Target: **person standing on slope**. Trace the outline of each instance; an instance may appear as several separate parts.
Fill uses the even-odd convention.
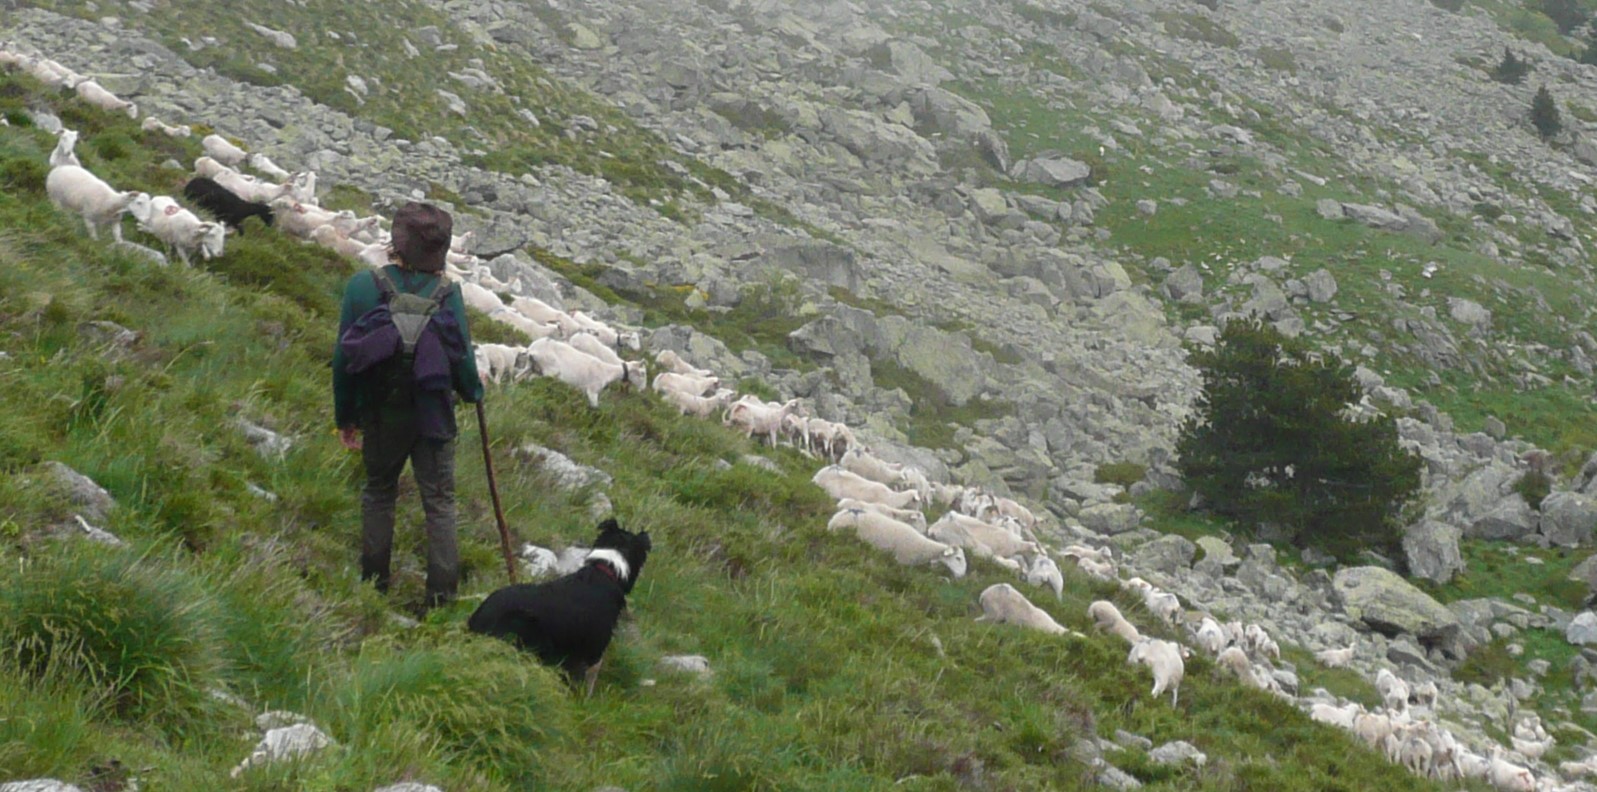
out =
[[[332,361],[336,425],[344,448],[361,451],[366,478],[362,494],[361,576],[386,593],[389,585],[398,480],[409,460],[424,508],[427,548],[425,611],[455,597],[459,576],[454,485],[455,395],[474,404],[484,397],[472,349],[466,312],[459,288],[442,273],[452,234],[452,216],[433,205],[410,202],[393,217],[390,265],[354,275],[344,289],[337,342]]]

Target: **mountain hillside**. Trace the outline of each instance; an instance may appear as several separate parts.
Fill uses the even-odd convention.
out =
[[[1573,784],[1597,723],[1580,635],[1593,527],[1591,265],[1596,70],[1538,12],[1491,3],[1065,2],[954,0],[909,3],[412,1],[286,3],[270,9],[156,0],[123,4],[19,2],[0,19],[0,45],[48,56],[138,103],[140,117],[196,126],[319,176],[323,206],[383,215],[410,198],[443,202],[473,236],[483,282],[639,330],[647,357],[669,348],[743,389],[852,426],[874,451],[944,481],[1009,494],[1045,517],[1037,535],[1056,554],[1071,541],[1113,547],[1121,571],[1177,593],[1189,611],[1261,624],[1283,644],[1273,669],[1307,707],[1313,689],[1374,708],[1380,668],[1441,688],[1430,717],[1483,755],[1535,712],[1558,747],[1518,761]],[[191,271],[90,240],[42,194],[55,123],[80,132],[83,165],[120,188],[175,195],[201,150],[12,72],[3,77],[0,389],[11,408],[0,420],[0,536],[19,573],[0,586],[17,669],[0,688],[0,780],[54,776],[91,788],[295,788],[370,789],[408,779],[452,788],[1075,788],[1098,784],[1211,789],[1426,789],[1428,785],[1278,697],[1239,686],[1204,656],[1189,660],[1179,706],[1149,697],[1147,670],[1125,664],[1124,642],[1091,631],[1087,603],[1110,598],[1146,632],[1188,642],[1123,589],[1066,568],[1064,595],[1016,584],[1082,639],[976,623],[978,592],[1015,575],[982,559],[963,580],[903,567],[824,527],[833,505],[807,479],[821,463],[791,449],[767,449],[644,394],[607,392],[596,411],[565,386],[535,379],[492,390],[487,416],[517,538],[557,548],[582,543],[604,513],[654,533],[658,545],[592,702],[574,698],[544,669],[459,629],[471,603],[410,621],[421,583],[412,543],[396,594],[386,599],[354,583],[357,465],[328,434],[326,358],[338,289],[360,264],[258,226]],[[1171,453],[1200,385],[1185,349],[1212,345],[1226,319],[1251,314],[1357,365],[1367,410],[1395,415],[1404,445],[1425,460],[1425,486],[1400,558],[1328,559],[1186,509]],[[461,435],[462,531],[473,596],[503,584],[474,431]],[[303,714],[338,743],[312,759],[228,776],[265,729],[251,719],[271,709]],[[1395,566],[1421,586],[1400,595],[1440,623],[1392,625],[1359,605],[1354,565]],[[1528,118],[1532,94],[1545,84],[1563,111],[1563,131],[1543,141]],[[1522,85],[1490,79],[1505,47],[1532,63]],[[1150,749],[1181,739],[1207,760],[1161,765]],[[476,313],[478,340],[520,343],[516,330]],[[1321,668],[1313,651],[1355,646],[1352,669]],[[661,670],[677,654],[707,657],[707,677]],[[89,526],[126,544],[104,549]],[[1534,471],[1553,492],[1530,497]]]

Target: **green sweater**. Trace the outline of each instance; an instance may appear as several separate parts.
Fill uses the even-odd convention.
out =
[[[358,426],[360,417],[367,407],[370,396],[361,385],[359,377],[347,372],[344,354],[335,341],[332,362],[336,425],[341,428]],[[445,309],[452,312],[459,325],[467,353],[452,369],[453,387],[463,400],[474,403],[482,400],[484,391],[477,369],[461,291],[456,287],[445,302]],[[382,295],[371,272],[359,272],[350,279],[344,291],[340,312],[339,336],[364,313],[379,304]],[[402,269],[396,265],[389,265],[384,269],[399,291],[426,296],[431,294],[439,275]]]

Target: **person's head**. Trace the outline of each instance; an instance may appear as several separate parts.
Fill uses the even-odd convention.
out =
[[[430,204],[409,202],[398,210],[392,223],[391,242],[393,257],[402,267],[423,272],[441,272],[444,268],[452,237],[452,218],[449,213]]]

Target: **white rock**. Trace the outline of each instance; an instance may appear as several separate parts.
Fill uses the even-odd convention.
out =
[[[250,768],[277,761],[307,756],[334,744],[330,738],[313,725],[304,723],[268,730],[249,757],[231,771],[231,777],[238,778]]]

